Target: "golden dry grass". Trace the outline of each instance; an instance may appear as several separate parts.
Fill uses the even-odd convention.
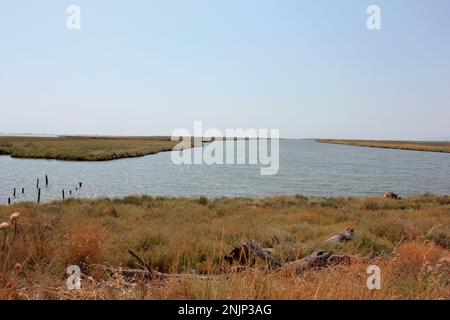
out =
[[[123,199],[75,200],[38,205],[29,203],[0,207],[0,222],[6,221],[12,212],[22,212],[18,221],[19,233],[13,242],[10,228],[5,251],[0,254],[0,299],[299,299],[450,299],[449,276],[450,200],[448,196],[425,195],[396,201],[377,198],[354,199],[348,198],[307,198],[300,196],[290,196],[255,199],[204,199],[129,197]],[[351,264],[313,271],[294,277],[253,267],[238,273],[223,260],[223,256],[235,245],[248,238],[256,239],[263,247],[273,247],[275,257],[283,262],[299,259],[319,249],[331,250],[336,253],[358,256],[382,256],[395,250],[395,257],[363,261],[356,258]],[[214,275],[231,272],[231,276],[204,280],[188,276],[181,278],[149,282],[141,281],[134,282],[106,273],[104,267],[136,267],[136,262],[126,253],[131,247],[160,271],[171,273],[190,273]],[[77,264],[87,276],[82,283],[82,291],[67,291],[65,269],[72,264]],[[382,271],[382,290],[368,290],[366,286],[366,269],[369,264],[378,264]],[[321,242],[349,226],[355,227],[355,238],[346,245],[325,245]]]
[[[81,161],[100,161],[143,156],[166,151],[171,151],[178,142],[171,141],[170,137],[63,137],[29,137],[5,136],[0,138],[0,154],[6,154],[16,158],[36,158]]]
[[[316,142],[338,144],[365,147],[385,148],[394,149],[411,150],[418,151],[439,152],[450,153],[450,142],[446,142],[444,141],[440,142],[410,141],[388,141],[366,140],[349,140],[327,139],[317,139]]]

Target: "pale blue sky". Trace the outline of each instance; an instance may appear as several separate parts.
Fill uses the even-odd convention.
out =
[[[285,0],[199,0],[117,1],[79,0],[5,1],[0,2],[0,132],[25,133],[148,135],[169,134],[176,128],[193,129],[193,120],[202,120],[207,128],[279,128],[283,137],[322,137],[400,139],[450,139],[450,1],[446,0],[370,0],[315,1]],[[366,28],[366,7],[371,4],[380,5],[382,17],[382,31],[371,31]],[[81,6],[81,31],[69,31],[66,27],[66,9],[71,3]]]

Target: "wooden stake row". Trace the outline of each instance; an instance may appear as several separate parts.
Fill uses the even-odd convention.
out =
[[[39,185],[41,179],[37,178],[36,183],[36,188],[38,192],[37,195],[37,203],[40,203],[41,197],[41,189]],[[49,183],[49,179],[47,173],[45,176],[45,186],[48,187]],[[79,182],[77,187],[75,187],[75,191],[77,191],[82,188],[83,184],[82,182]],[[16,196],[16,189],[14,186],[13,191],[13,197],[15,200]],[[66,190],[62,189],[62,199],[65,200],[65,191]],[[25,194],[25,189],[23,186],[20,193]],[[8,205],[12,204],[11,203],[11,197],[8,197]],[[69,190],[69,195],[72,195],[72,190]]]

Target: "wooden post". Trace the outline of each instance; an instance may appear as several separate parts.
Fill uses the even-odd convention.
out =
[[[13,191],[13,196],[15,199],[16,195],[16,188],[14,188]]]
[[[12,204],[11,203],[11,198],[9,196],[8,201],[8,205]]]
[[[37,179],[36,187],[38,190],[39,186],[39,179]]]
[[[48,182],[48,177],[46,174],[45,177],[46,186],[48,186],[49,180]]]
[[[79,187],[81,190],[82,186],[82,182],[79,182]]]
[[[23,186],[22,189],[22,194],[24,194],[25,190]]]
[[[39,189],[38,187],[38,195],[37,202],[40,203],[41,191],[40,187]]]
[[[63,188],[62,193],[62,199],[65,200],[65,192]]]
[[[72,195],[72,190],[69,190],[69,195]]]

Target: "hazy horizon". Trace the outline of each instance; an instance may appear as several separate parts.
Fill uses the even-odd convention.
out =
[[[104,134],[69,134],[47,133],[6,133],[0,132],[0,136],[14,136],[47,137],[74,136],[87,137],[159,137],[157,136],[165,137],[172,136],[169,134],[145,135],[126,135]],[[285,137],[281,136],[280,139],[299,140],[329,139],[333,139],[364,140],[368,139],[360,139],[356,137],[352,138],[328,137],[316,138],[318,137]],[[408,141],[412,141],[445,142],[450,142],[450,137],[435,137],[437,138],[425,139],[406,140],[404,139],[391,139],[389,140]],[[375,139],[369,139],[372,140],[377,140]],[[230,135],[226,137],[231,137]]]
[[[279,129],[282,138],[317,138],[399,140],[450,140],[450,60],[450,21],[448,17],[450,2],[444,0],[420,1],[334,1],[314,2],[288,0],[280,1],[208,1],[204,0],[138,1],[129,4],[117,1],[64,1],[48,0],[32,3],[21,0],[2,4],[0,15],[0,35],[2,39],[0,85],[0,101],[2,112],[0,119],[0,132],[7,134],[31,133],[35,134],[78,135],[141,136],[169,135],[177,128],[193,129],[194,120],[202,120],[205,128]],[[67,6],[77,4],[81,10],[81,30],[67,30]],[[381,8],[381,30],[369,30],[366,25],[368,6],[373,4]]]

